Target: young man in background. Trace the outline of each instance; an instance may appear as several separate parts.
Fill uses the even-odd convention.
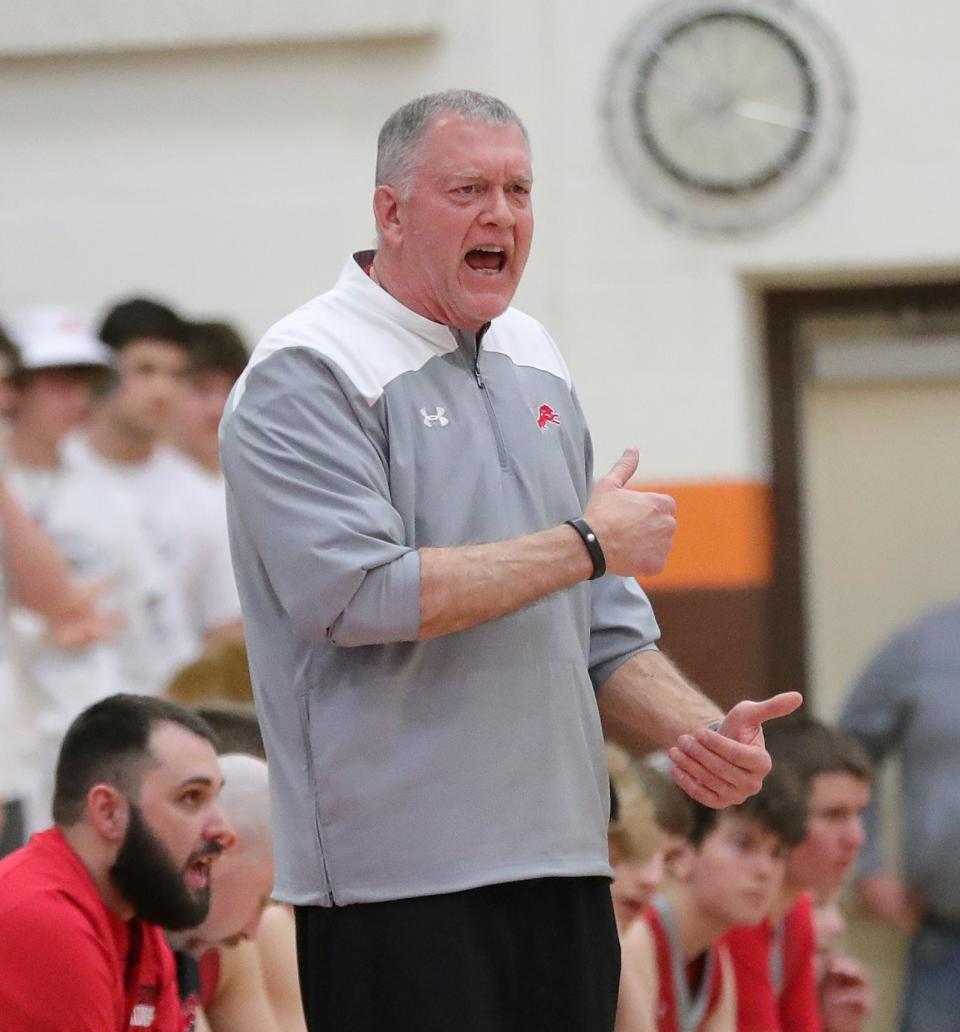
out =
[[[131,500],[158,563],[165,575],[169,602],[161,644],[164,683],[186,664],[198,658],[209,644],[242,637],[238,599],[230,561],[223,497],[194,463],[165,442],[180,405],[189,358],[190,340],[187,326],[177,314],[163,305],[140,297],[117,305],[108,313],[100,329],[100,338],[114,351],[118,376],[117,386],[97,406],[84,433],[71,439],[67,456],[113,481]]]
[[[674,872],[643,918],[634,923],[623,942],[621,993],[616,1032],[736,1032],[738,989],[726,947],[716,945],[732,926],[759,922],[771,908],[782,886],[788,850],[804,838],[806,807],[802,786],[788,774],[774,768],[758,794],[739,805],[719,811],[691,802],[694,818],[687,853],[674,863]]]
[[[863,843],[862,815],[870,797],[872,770],[868,759],[854,740],[841,732],[811,718],[800,718],[770,728],[765,740],[776,765],[792,771],[804,785],[809,797],[809,819],[804,839],[790,852],[782,889],[768,919],[751,927],[737,927],[726,938],[737,973],[739,1032],[818,1032],[823,1025],[815,965],[816,943],[813,922],[813,893],[824,900],[837,894]]]
[[[23,705],[36,731],[36,752],[28,761],[34,783],[28,824],[35,829],[49,825],[54,769],[59,742],[73,718],[96,700],[118,692],[154,693],[160,690],[155,673],[162,660],[157,649],[157,631],[162,622],[162,579],[135,513],[124,493],[92,467],[79,467],[64,456],[64,439],[85,423],[96,395],[105,389],[114,376],[111,351],[94,337],[77,314],[63,308],[34,308],[13,318],[9,329],[21,352],[21,365],[13,380],[7,485],[26,511],[56,544],[77,580],[99,586],[101,604],[122,617],[107,639],[66,648],[56,643],[47,620],[21,607],[12,612],[14,638],[24,682],[21,691]]]

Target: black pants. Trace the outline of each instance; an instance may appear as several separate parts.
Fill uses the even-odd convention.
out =
[[[309,1032],[611,1032],[614,1025],[619,977],[619,947],[607,880],[603,878],[550,878],[484,887],[450,894],[342,907],[296,907],[296,926],[299,976]]]

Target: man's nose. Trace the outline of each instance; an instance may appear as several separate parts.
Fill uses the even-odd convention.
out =
[[[858,815],[849,819],[846,824],[844,831],[844,841],[852,848],[858,849],[862,846],[865,839],[865,833],[862,819]]]
[[[179,393],[181,386],[179,378],[165,374],[159,373],[151,378],[150,389],[154,397],[161,398],[165,400],[171,400],[176,397]]]
[[[207,839],[218,842],[224,851],[229,849],[237,842],[237,835],[219,806],[215,804],[211,808],[205,828],[205,835]]]
[[[648,889],[654,889],[658,888],[664,877],[665,871],[663,852],[658,850],[656,854],[646,863],[642,869],[640,880],[642,886]]]
[[[762,854],[757,857],[756,871],[764,881],[768,881],[775,877],[778,871],[780,861],[774,856],[770,854]]]
[[[504,190],[500,189],[487,191],[489,201],[484,217],[487,222],[500,226],[510,227],[515,223],[516,217],[509,198]]]

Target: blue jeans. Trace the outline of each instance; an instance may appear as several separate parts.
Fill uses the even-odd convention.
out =
[[[901,1017],[901,1032],[960,1032],[960,925],[947,925],[927,922],[923,925],[910,943],[904,999]]]

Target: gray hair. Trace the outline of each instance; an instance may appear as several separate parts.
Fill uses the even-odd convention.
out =
[[[376,169],[376,185],[389,184],[407,194],[416,165],[417,151],[428,127],[433,119],[443,113],[453,113],[466,119],[498,126],[516,125],[529,145],[529,137],[525,127],[515,112],[504,102],[494,97],[471,90],[447,90],[420,97],[402,106],[387,119],[379,133]]]

